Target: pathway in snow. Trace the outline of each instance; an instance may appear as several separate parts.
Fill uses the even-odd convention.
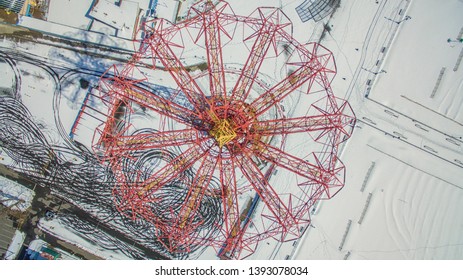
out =
[[[457,15],[463,8],[463,3],[458,0],[442,2],[428,0],[411,2],[406,10],[409,1],[380,1],[373,14],[365,13],[369,6],[359,9],[358,0],[346,5],[333,19],[334,28],[331,41],[327,40],[326,44],[338,53],[338,74],[334,87],[339,90],[348,88],[346,92],[359,120],[357,129],[345,147],[342,157],[348,172],[345,188],[331,201],[324,202],[313,217],[313,225],[293,257],[302,259],[463,259],[462,189],[461,173],[463,166],[461,111],[461,86],[463,79],[461,73],[451,73],[461,47],[455,43],[453,47],[446,42],[446,36],[455,37],[463,24],[463,19]],[[434,98],[430,97],[443,66],[447,68]],[[338,80],[340,76],[351,82],[350,87]],[[341,26],[342,32],[336,33],[336,26]],[[428,56],[429,51],[436,53],[432,58]],[[365,45],[357,47],[363,38]],[[352,221],[348,231],[345,226]],[[351,28],[359,33],[352,34]],[[396,35],[391,31],[396,27]]]

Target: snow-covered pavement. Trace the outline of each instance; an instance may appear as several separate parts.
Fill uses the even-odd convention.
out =
[[[460,85],[463,81],[462,69],[452,72],[463,44],[449,44],[446,39],[455,37],[463,24],[463,19],[458,15],[463,9],[462,1],[378,1],[374,18],[358,6],[363,0],[343,4],[330,23],[334,25],[331,38],[321,41],[337,54],[338,74],[333,86],[339,90],[344,89],[359,121],[353,136],[346,145],[341,158],[347,167],[346,185],[337,197],[323,203],[313,218],[313,226],[296,251],[294,258],[299,259],[463,259],[463,225],[461,201],[463,197],[462,164],[462,129],[459,118],[463,93]],[[430,97],[442,66],[447,69],[435,97]],[[374,5],[373,0],[364,7]],[[345,84],[338,79],[346,78]],[[351,78],[350,87],[345,86]]]

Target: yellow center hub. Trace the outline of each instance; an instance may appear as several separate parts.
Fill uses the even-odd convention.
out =
[[[209,134],[214,137],[219,145],[220,149],[222,147],[231,141],[236,138],[237,135],[229,121],[226,119],[219,119],[215,121],[215,123],[213,129],[209,131]]]

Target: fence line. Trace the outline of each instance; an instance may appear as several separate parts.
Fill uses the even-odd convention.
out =
[[[348,220],[348,221],[345,232],[343,236],[342,240],[338,249],[340,250],[338,251],[341,251],[343,247],[348,234],[352,223],[352,220]]]
[[[456,63],[454,68],[453,70],[455,73],[458,69],[463,57],[463,48],[462,48]]]
[[[435,95],[438,89],[441,82],[446,69],[446,67],[442,67],[441,71],[440,72],[435,85],[431,95],[431,96],[429,97],[434,98]]]
[[[372,162],[369,168],[365,177],[360,191],[363,192],[365,189],[368,181],[371,175],[373,169],[375,165],[375,162]]]
[[[363,221],[365,215],[370,203],[372,195],[372,193],[369,193],[369,194],[366,201],[365,205],[360,218],[358,222],[358,224],[361,224]]]

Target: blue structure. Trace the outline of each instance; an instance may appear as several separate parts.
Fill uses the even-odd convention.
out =
[[[306,0],[296,8],[296,10],[302,22],[305,22],[311,19],[317,22],[321,20],[332,13],[339,4],[341,0]]]
[[[25,16],[31,17],[31,7],[33,7],[29,4],[28,3],[26,11]]]
[[[156,14],[156,9],[158,2],[158,0],[151,0],[150,2],[148,14],[150,15],[148,16],[152,16]]]
[[[40,251],[35,251],[31,249],[28,248],[24,256],[24,260],[55,260],[61,257],[61,254],[51,249],[44,245],[44,246],[41,247]]]

